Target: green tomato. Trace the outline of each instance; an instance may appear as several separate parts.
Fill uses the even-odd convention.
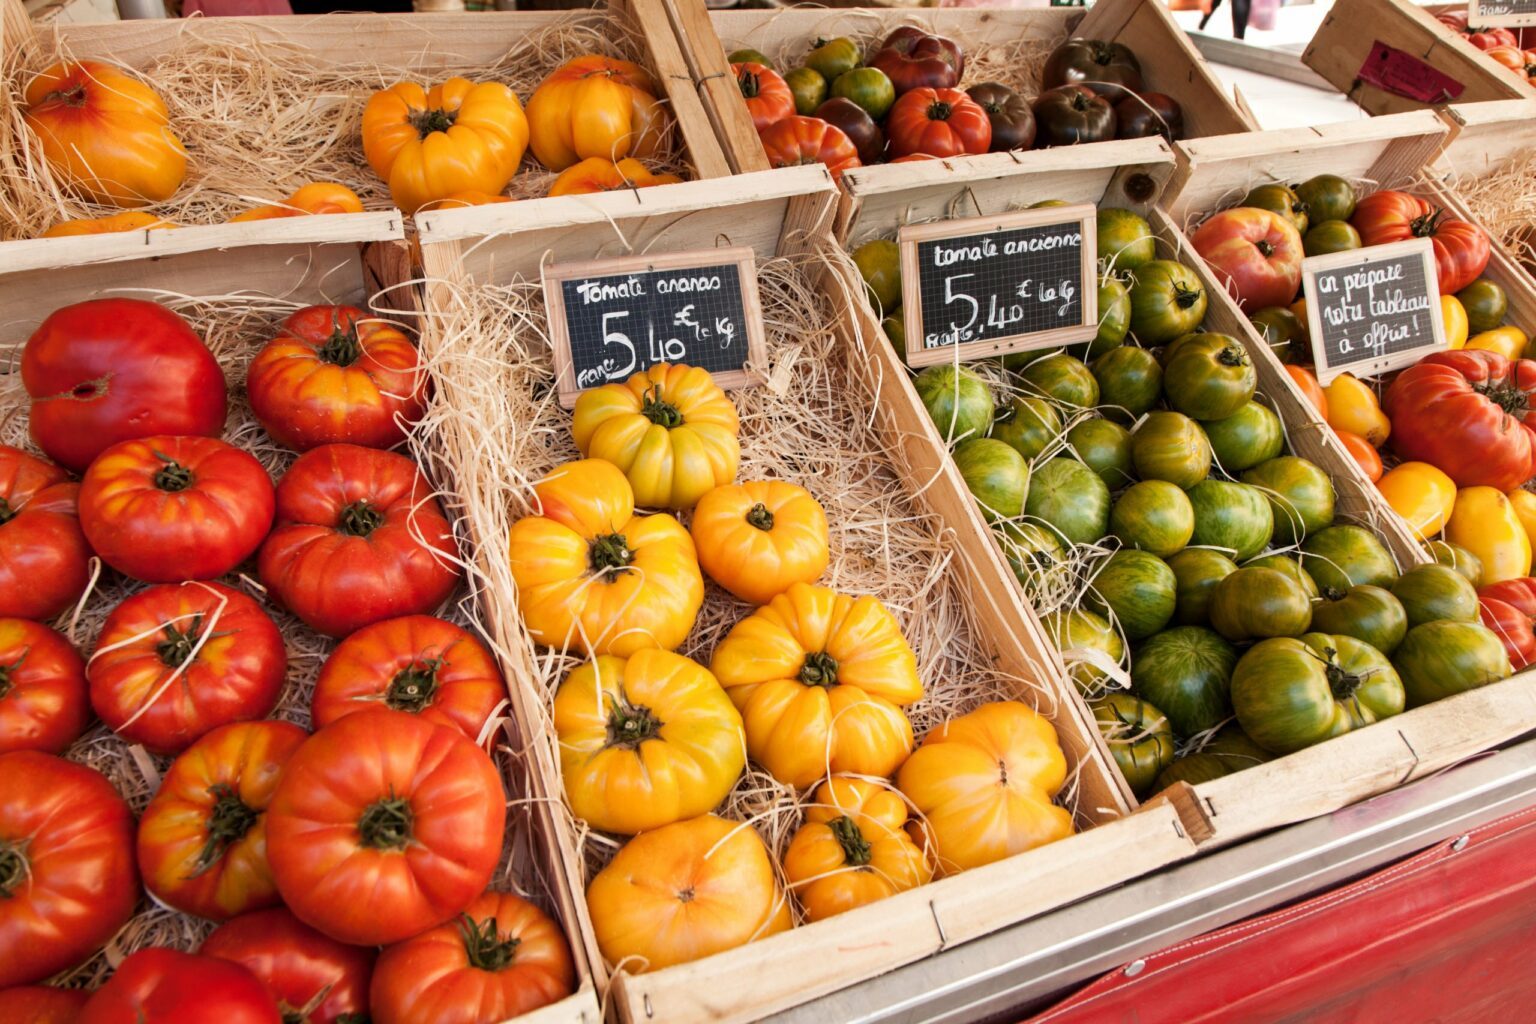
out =
[[[1346,221],[1321,221],[1312,226],[1306,233],[1303,239],[1304,255],[1310,257],[1360,249],[1363,244],[1359,232]]]
[[[861,57],[860,48],[853,40],[847,37],[839,37],[828,40],[818,38],[805,59],[805,65],[816,71],[828,82],[835,81],[839,76],[852,70],[859,65]]]
[[[1233,643],[1272,637],[1295,637],[1307,631],[1311,620],[1311,606],[1308,596],[1301,586],[1282,573],[1268,568],[1246,566],[1220,580],[1213,592],[1209,609],[1211,625],[1222,635]]]
[[[1076,457],[1101,477],[1112,492],[1132,483],[1131,435],[1126,428],[1106,419],[1091,418],[1081,420],[1068,430],[1065,440]]]
[[[1297,638],[1284,637],[1263,640],[1242,656],[1234,670],[1230,690],[1233,707],[1242,730],[1263,748],[1278,754],[1290,753],[1397,714],[1404,707],[1404,686],[1386,656],[1353,637],[1312,632]]]
[[[918,374],[913,383],[919,398],[943,437],[952,442],[974,437],[985,437],[992,423],[994,410],[991,393],[985,381],[971,370],[945,363],[927,367]]]
[[[1078,585],[1065,545],[1053,531],[1037,524],[1019,521],[1005,521],[995,525],[1004,556],[1031,604],[1056,603],[1070,592],[1075,591]]]
[[[1117,621],[1127,640],[1141,640],[1156,634],[1168,624],[1175,612],[1177,580],[1173,572],[1163,560],[1145,551],[1122,548],[1105,561],[1091,581],[1084,602],[1091,610]]]
[[[1085,465],[1072,459],[1055,458],[1047,461],[1035,471],[1027,495],[1025,512],[1030,519],[1046,524],[1070,544],[1092,544],[1103,538],[1108,530],[1110,499],[1109,490],[1100,477]]]
[[[1346,180],[1336,175],[1322,173],[1294,187],[1295,193],[1305,206],[1312,222],[1333,220],[1348,221],[1355,211],[1357,199],[1353,186]]]
[[[1026,459],[1034,460],[1061,434],[1062,421],[1054,405],[1044,399],[1015,397],[999,410],[991,426],[990,436],[1006,443]]]
[[[1135,270],[1156,258],[1156,240],[1150,225],[1145,219],[1129,210],[1118,208],[1100,208],[1097,213],[1097,256],[1102,267],[1114,272]]]
[[[1304,348],[1308,343],[1307,326],[1289,307],[1264,307],[1253,314],[1250,321],[1274,354],[1282,363],[1289,362],[1298,349]]]
[[[1195,330],[1205,316],[1208,300],[1204,287],[1193,270],[1173,260],[1153,260],[1137,267],[1133,272],[1134,280],[1130,290],[1131,304],[1130,331],[1144,347],[1153,347],[1170,342]]]
[[[1393,663],[1402,677],[1409,707],[1415,707],[1505,679],[1513,672],[1504,645],[1492,631],[1478,623],[1443,620],[1424,624],[1411,628],[1393,656]]]
[[[1508,307],[1507,295],[1497,283],[1481,276],[1455,295],[1467,312],[1469,334],[1473,335],[1497,328],[1503,323]]]
[[[1215,463],[1226,473],[1235,474],[1276,457],[1283,452],[1285,437],[1280,418],[1267,407],[1255,401],[1248,401],[1234,414],[1225,418],[1205,421],[1202,425],[1211,446]]]
[[[1120,345],[1100,355],[1091,365],[1091,372],[1099,386],[1099,403],[1105,416],[1124,422],[1132,422],[1153,408],[1162,396],[1162,368],[1152,353],[1139,347]]]
[[[1155,780],[1151,792],[1153,796],[1180,782],[1195,786],[1232,774],[1243,769],[1233,759],[1201,751],[1178,757]]]
[[[1235,561],[1242,562],[1256,555],[1269,544],[1274,529],[1271,507],[1262,493],[1249,485],[1207,478],[1190,488],[1188,494],[1194,515],[1194,530],[1190,542],[1196,546],[1214,548],[1230,555]]]
[[[882,330],[899,358],[904,360],[906,356],[906,343],[904,313],[903,309],[899,307],[887,315],[882,321]]]
[[[1453,568],[1476,587],[1480,587],[1482,582],[1483,568],[1480,558],[1464,547],[1441,540],[1435,540],[1426,544],[1426,550],[1436,563]]]
[[[1334,590],[1345,591],[1362,583],[1391,589],[1398,581],[1398,571],[1394,561],[1380,540],[1364,528],[1350,524],[1339,524],[1310,534],[1301,545],[1301,564],[1317,583],[1320,591]]]
[[[1468,580],[1454,569],[1436,564],[1423,564],[1414,566],[1403,572],[1391,589],[1405,611],[1409,628],[1431,621],[1448,620],[1475,622],[1479,620],[1479,606],[1477,591]]]
[[[1110,530],[1127,546],[1148,552],[1160,558],[1167,558],[1179,552],[1188,544],[1194,530],[1194,512],[1190,501],[1185,492],[1172,483],[1160,480],[1144,480],[1129,487],[1114,504],[1109,521]]]
[[[869,114],[872,119],[878,121],[886,116],[896,99],[894,87],[891,81],[883,71],[872,67],[862,67],[844,72],[833,79],[830,91],[831,96],[850,99]]]
[[[902,301],[902,280],[897,242],[885,239],[876,239],[864,243],[854,250],[852,257],[866,286],[871,302],[878,314],[898,308]]]
[[[1335,493],[1331,480],[1318,466],[1300,457],[1286,455],[1270,459],[1241,473],[1241,480],[1260,489],[1271,502],[1275,527],[1275,538],[1280,544],[1290,545],[1311,533],[1327,527],[1334,518]]]
[[[1247,560],[1243,567],[1257,567],[1273,569],[1289,577],[1302,587],[1309,600],[1314,601],[1318,598],[1320,593],[1314,580],[1301,566],[1298,559],[1287,554],[1275,553]]]
[[[1226,577],[1238,569],[1236,563],[1219,552],[1204,548],[1186,548],[1166,559],[1177,581],[1177,604],[1174,621],[1186,626],[1206,625],[1209,621],[1209,603],[1216,586]]]
[[[1030,477],[1029,463],[1016,451],[1000,440],[982,437],[962,441],[954,450],[953,457],[963,479],[988,521],[1016,518],[1023,513]]]
[[[751,48],[745,48],[732,51],[728,57],[728,62],[732,64],[749,63],[756,63],[772,69],[773,64],[762,52]]]
[[[1120,771],[1138,798],[1147,795],[1158,776],[1173,762],[1175,750],[1173,734],[1166,716],[1158,709],[1130,694],[1118,693],[1104,697],[1091,705],[1096,722]]]
[[[1103,277],[1098,286],[1098,332],[1087,347],[1086,358],[1092,359],[1110,351],[1123,344],[1129,329],[1131,308],[1129,288],[1116,277]]]
[[[1102,616],[1083,609],[1063,610],[1047,613],[1041,620],[1047,634],[1066,657],[1068,675],[1076,687],[1085,695],[1097,696],[1109,674],[1093,661],[1072,652],[1098,652],[1113,663],[1122,663],[1125,653],[1124,643],[1121,637]]]
[[[1296,192],[1284,184],[1273,183],[1258,186],[1250,190],[1239,206],[1263,209],[1277,214],[1297,228],[1298,233],[1304,234],[1308,231],[1309,219],[1307,208]]]
[[[1370,585],[1360,585],[1341,591],[1329,589],[1314,601],[1312,627],[1319,632],[1352,636],[1389,656],[1393,654],[1402,641],[1408,629],[1407,615],[1402,605],[1389,590]]]
[[[1217,420],[1233,415],[1252,400],[1257,386],[1256,370],[1241,342],[1230,336],[1213,333],[1193,335],[1169,357],[1164,367],[1163,387],[1170,406],[1177,411],[1198,420]]]
[[[1212,458],[1210,444],[1203,430],[1192,419],[1177,412],[1155,410],[1143,419],[1132,436],[1132,456],[1137,475],[1144,480],[1165,480],[1185,489],[1192,487],[1209,475]]]
[[[1188,738],[1216,727],[1231,714],[1229,695],[1230,679],[1238,657],[1234,647],[1214,631],[1198,626],[1178,626],[1158,633],[1143,643],[1133,656],[1132,683],[1134,692],[1163,709],[1178,736]]]
[[[784,76],[793,96],[796,112],[799,116],[812,116],[815,110],[826,100],[828,92],[828,81],[817,71],[809,67],[801,67],[793,70]]]
[[[1090,408],[1099,403],[1099,386],[1089,368],[1079,360],[1064,354],[1055,354],[1031,363],[1020,372],[1019,377],[1035,393],[1049,398],[1063,405]]]

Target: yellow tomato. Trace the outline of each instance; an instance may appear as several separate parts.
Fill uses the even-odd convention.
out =
[[[1470,338],[1464,346],[1468,349],[1486,350],[1495,352],[1510,360],[1517,360],[1523,357],[1528,341],[1526,334],[1517,327],[1506,325],[1480,333]]]
[[[1390,470],[1378,481],[1377,486],[1390,507],[1397,512],[1420,539],[1427,540],[1439,534],[1451,515],[1457,496],[1456,486],[1450,477],[1435,466],[1422,462],[1406,462]]]
[[[1327,418],[1329,425],[1340,431],[1346,431],[1362,436],[1374,447],[1379,448],[1390,435],[1391,423],[1382,411],[1374,391],[1367,385],[1347,372],[1336,377],[1324,390],[1328,411]]]
[[[1514,505],[1505,494],[1492,487],[1477,486],[1461,489],[1445,529],[1445,539],[1468,550],[1480,560],[1483,570],[1481,579],[1483,586],[1529,575],[1532,561],[1532,543]]]
[[[256,208],[232,217],[229,222],[236,223],[288,218],[296,216],[350,213],[362,213],[363,207],[360,198],[348,187],[339,183],[316,182],[303,185],[280,203]]]
[[[56,223],[39,237],[61,237],[125,232],[141,230],[159,230],[172,229],[178,226],[154,215],[137,211],[127,211],[98,218],[69,220]]]
[[[1469,327],[1467,314],[1464,306],[1455,295],[1443,294],[1441,297],[1442,317],[1446,339],[1450,350],[1462,349],[1467,343]]]
[[[528,112],[533,154],[550,170],[562,171],[589,157],[618,161],[625,157],[648,158],[657,154],[668,127],[666,111],[655,95],[656,88],[648,73],[636,63],[591,54],[571,60],[548,76],[529,99]]]
[[[564,170],[552,184],[547,194],[553,196],[591,194],[600,192],[642,188],[680,182],[681,178],[671,173],[654,174],[641,162],[632,158],[625,158],[616,162],[600,157],[590,157]]]
[[[702,568],[710,577],[733,594],[756,605],[763,605],[795,583],[813,583],[829,564],[828,525],[823,508],[809,492],[795,484],[774,480],[730,484],[712,489],[700,499],[694,511],[691,529]]]
[[[1532,545],[1533,552],[1536,552],[1536,494],[1521,488],[1508,492],[1507,495]]]

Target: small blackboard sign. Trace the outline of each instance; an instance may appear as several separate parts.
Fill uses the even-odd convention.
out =
[[[1468,0],[1468,24],[1478,27],[1484,26],[1505,27],[1536,25],[1536,0]]]
[[[581,391],[628,377],[657,363],[680,363],[707,369],[721,387],[737,387],[757,382],[745,367],[763,361],[765,340],[756,281],[755,252],[751,248],[738,247],[545,266],[542,274],[560,402],[570,408]]]
[[[1096,207],[1085,204],[1019,211],[998,216],[944,221],[903,227],[899,233],[908,365],[918,367],[951,360],[958,345],[962,361],[1089,340],[1097,333]]]
[[[1428,353],[1447,348],[1432,240],[1422,238],[1308,258],[1303,261],[1303,285],[1317,379],[1324,384],[1346,371],[1360,378],[1413,364]]]

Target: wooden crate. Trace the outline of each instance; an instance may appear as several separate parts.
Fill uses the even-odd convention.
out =
[[[230,380],[231,424],[250,420],[243,394],[244,363],[267,341],[280,318],[301,305],[340,303],[389,310],[410,266],[398,213],[386,212],[343,218],[309,218],[351,228],[329,228],[327,238],[249,239],[232,230],[217,248],[158,250],[78,265],[62,245],[51,250],[25,248],[0,271],[0,349],[14,367],[24,344],[40,322],[55,309],[94,298],[119,296],[195,305],[212,329],[207,336]],[[597,1024],[601,1019],[594,982],[575,919],[577,901],[564,881],[549,810],[528,770],[515,715],[509,715],[502,759],[509,796],[508,836],[511,882],[558,917],[570,939],[577,967],[578,989],[566,999],[517,1019],[524,1024]],[[317,637],[294,618],[268,607],[290,644],[290,666],[281,708],[304,710],[287,716],[308,724],[308,691],[332,642]],[[452,617],[481,633],[497,649],[512,699],[516,700],[516,668],[508,662],[495,613],[476,584],[450,603]],[[411,438],[411,453],[434,480],[445,512],[457,519],[456,480],[444,470],[442,453],[419,431]],[[0,403],[9,443],[24,443],[27,401],[18,372],[0,378]],[[144,766],[154,764],[162,773],[168,761],[133,752],[98,724],[75,749],[112,747],[111,764],[149,776]],[[133,586],[104,581],[86,603],[75,642],[88,655],[98,625],[113,601]],[[293,453],[282,454],[254,428],[240,431],[238,444],[256,443],[269,469],[287,464]],[[200,931],[191,921],[177,928],[181,942]],[[301,635],[305,656],[294,655],[293,637]],[[139,913],[172,913],[147,902]],[[60,629],[76,629],[67,614]],[[244,589],[261,601],[257,587]],[[118,957],[131,950],[113,946]]]
[[[1302,55],[1302,61],[1373,116],[1461,103],[1536,97],[1536,92],[1520,77],[1494,62],[1434,17],[1442,10],[1465,9],[1464,4],[1425,8],[1408,0],[1337,0]],[[1405,53],[1409,69],[1414,61],[1425,64],[1463,86],[1461,94],[1426,101],[1364,81],[1360,74],[1377,43]]]
[[[1502,266],[1513,260],[1527,276],[1536,275],[1536,212],[1527,197],[1536,190],[1536,99],[1454,105],[1441,111],[1452,133],[1436,164],[1436,173],[1443,180],[1452,202],[1487,228],[1502,245],[1493,258]],[[1528,311],[1520,309],[1520,323],[1536,326]],[[1500,183],[1482,180],[1495,175],[1508,177]],[[1517,297],[1511,295],[1512,311]]]
[[[983,50],[1005,55],[1027,48],[1042,54],[1070,36],[1118,41],[1131,47],[1138,56],[1149,88],[1170,94],[1182,105],[1186,130],[1193,137],[1255,130],[1258,124],[1238,99],[1226,92],[1162,4],[1140,0],[1101,0],[1088,10],[1056,7],[1012,10],[837,10],[792,9],[708,12],[701,0],[666,0],[698,82],[703,102],[721,137],[726,154],[737,171],[767,169],[767,161],[726,58],[729,51],[750,46],[789,67],[819,38],[849,35],[865,45],[876,44],[896,27],[911,24],[957,40],[970,56]]]
[[[290,84],[314,82],[310,108],[266,109],[262,116],[282,121],[288,139],[316,123],[334,128],[318,144],[289,154],[292,170],[280,180],[232,183],[200,178],[194,150],[182,198],[198,187],[206,196],[171,219],[198,226],[181,245],[211,248],[223,239],[203,228],[263,203],[276,202],[316,176],[316,161],[357,174],[351,182],[369,211],[393,209],[388,190],[363,160],[359,131],[361,111],[370,93],[400,80],[437,81],[454,74],[491,76],[514,83],[524,103],[543,76],[588,47],[636,61],[649,70],[676,123],[671,160],[689,177],[720,177],[732,172],[692,84],[691,74],[659,0],[617,0],[601,9],[564,12],[498,12],[392,15],[339,13],[320,16],[204,18],[136,21],[105,24],[31,24],[18,0],[0,0],[0,30],[6,43],[0,50],[0,190],[42,198],[56,220],[114,212],[55,193],[23,151],[19,112],[25,77],[65,54],[76,59],[104,59],[152,75],[161,61],[207,55],[208,89],[237,90],[247,71],[237,54],[247,52],[281,58],[281,78]],[[94,237],[95,252],[127,256],[143,250],[145,231]],[[216,140],[247,156],[262,152],[268,141],[255,131]],[[514,185],[542,193],[546,176],[530,152]],[[0,238],[29,239],[48,224],[0,224]],[[558,33],[582,31],[581,45],[565,52],[555,47]],[[520,201],[565,206],[580,203],[580,197],[540,198]],[[264,221],[257,228],[284,222]]]
[[[859,324],[846,316],[830,323],[843,367],[830,383],[882,437],[882,470],[897,474],[917,516],[934,517],[954,558],[938,585],[964,600],[974,615],[951,642],[982,644],[993,667],[1015,683],[1019,697],[1047,707],[1078,778],[1078,821],[1089,829],[1054,844],[706,959],[649,973],[615,975],[607,997],[625,1021],[740,1021],[760,1018],[1195,854],[1197,848],[1174,807],[1163,805],[1133,815],[1100,737],[1019,603],[1009,573],[926,415],[904,383],[906,373],[883,342],[871,346]],[[796,259],[794,278],[840,305],[853,281],[841,256],[813,271],[808,253],[836,252],[830,233],[837,196],[825,169],[818,166],[743,175],[729,181],[649,190],[637,197],[597,196],[576,221],[506,210],[432,212],[419,218],[426,281],[425,346],[451,379],[459,331],[486,318],[462,299],[473,290],[520,287],[533,296],[541,265],[640,251],[650,253],[722,245],[751,246],[763,267]],[[530,730],[544,727],[534,752],[550,793],[561,792],[557,746],[542,705],[558,678],[551,657],[526,644],[521,681]],[[540,415],[535,423],[488,425],[468,417],[458,428],[470,435],[529,430],[526,449],[557,462],[548,434],[558,429]],[[506,471],[484,471],[480,500],[493,509],[522,504],[527,491]],[[489,575],[501,581],[502,622],[516,617],[503,538],[488,538],[481,551]],[[520,315],[502,344],[521,348],[546,345],[540,325]],[[563,835],[574,893],[581,891],[583,856],[574,824]],[[486,373],[486,359],[464,354],[460,368],[466,376]],[[783,334],[770,347],[770,361],[794,356]],[[505,387],[537,388],[524,371]],[[588,926],[588,955],[601,960]],[[517,466],[519,479],[543,470]]]

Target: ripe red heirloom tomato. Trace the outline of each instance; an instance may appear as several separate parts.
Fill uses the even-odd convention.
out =
[[[452,727],[478,743],[486,724],[506,698],[507,691],[493,656],[477,639],[456,625],[431,616],[417,615],[386,620],[360,629],[345,639],[328,658],[317,679],[311,714],[316,728],[326,726],[348,714],[381,706],[422,716],[425,720]]]
[[[485,892],[456,919],[383,950],[372,978],[371,1001],[373,1024],[499,1024],[566,997],[574,989],[575,975],[567,943],[558,925],[534,905],[510,893]]]
[[[784,79],[771,68],[755,62],[732,63],[741,94],[752,117],[755,129],[760,131],[772,124],[795,113],[794,96]]]
[[[0,445],[0,615],[49,620],[75,603],[89,582],[91,553],[79,523],[77,509],[78,485],[68,481],[67,471],[12,447]]]
[[[381,709],[348,715],[313,735],[288,762],[267,814],[268,859],[284,901],[300,919],[339,941],[367,945],[397,942],[444,922],[465,909],[483,891],[499,860],[505,821],[505,798],[498,772],[487,754],[453,729],[404,713]]]
[[[21,361],[22,379],[31,401],[29,424],[32,438],[49,457],[74,472],[82,472],[101,451],[120,441],[156,435],[219,435],[224,427],[227,395],[223,373],[210,351],[182,318],[157,303],[136,299],[112,298],[86,301],[56,310],[46,318],[27,342]]]
[[[402,455],[351,445],[325,445],[299,457],[277,487],[277,524],[258,554],[259,574],[270,595],[316,631],[339,637],[386,618],[432,611],[450,595],[460,576],[452,529],[416,464]]]
[[[95,770],[39,752],[19,751],[0,755],[0,886],[0,988],[35,983],[85,960],[129,920],[140,893],[133,855],[133,819],[130,810],[111,784]]]
[[[199,953],[240,964],[262,981],[275,996],[285,1024],[360,1024],[368,1019],[369,1007],[368,990],[376,956],[374,949],[338,943],[300,921],[287,908],[274,908],[242,915],[221,925],[204,942]]]
[[[991,122],[984,108],[964,92],[948,88],[939,89],[917,88],[903,94],[889,112],[887,123],[891,152],[895,157],[923,152],[941,158],[967,154],[985,153],[990,149],[992,133]]]
[[[1490,241],[1485,231],[1478,225],[1445,216],[1446,211],[1407,193],[1390,190],[1380,190],[1360,199],[1349,222],[1358,230],[1364,247],[1426,237],[1431,238],[1435,256],[1440,293],[1448,296],[1463,290],[1481,275],[1490,258]]]
[[[1509,603],[1496,597],[1489,596],[1484,592],[1479,595],[1479,618],[1482,624],[1496,635],[1502,643],[1515,671],[1520,671],[1536,660],[1536,632],[1530,615]]]
[[[195,436],[155,436],[122,442],[103,451],[85,473],[79,493],[80,521],[86,538],[102,560],[125,575],[148,582],[165,583],[214,578],[225,575],[256,551],[273,523],[274,490],[265,469],[253,456],[218,439]]]
[[[964,59],[959,44],[945,37],[933,35],[913,26],[904,26],[895,30],[886,38],[881,47],[868,61],[869,66],[884,72],[890,79],[898,96],[919,88],[952,89],[960,82],[964,67]]]
[[[28,749],[57,755],[82,734],[91,718],[83,660],[64,636],[44,625],[24,619],[0,619],[0,753]]]
[[[286,653],[278,627],[255,600],[213,581],[154,586],[126,599],[108,616],[86,669],[92,704],[101,720],[128,742],[140,743],[156,754],[176,754],[219,725],[265,717],[277,701],[286,671]]]
[[[1238,207],[1215,214],[1202,223],[1191,238],[1191,243],[1246,312],[1274,306],[1290,306],[1301,284],[1301,267],[1304,256],[1302,238],[1294,225],[1275,212],[1254,207]]]
[[[247,389],[253,413],[276,442],[302,452],[322,444],[343,442],[376,448],[390,448],[404,441],[408,428],[424,414],[429,388],[415,345],[396,327],[351,306],[313,306],[297,311],[284,321],[282,332],[259,351],[248,368]]]
[[[162,947],[150,947],[136,952],[124,960],[107,983],[95,992],[78,1019],[77,1024],[192,1024],[198,1022],[225,1024],[284,1024],[272,994],[252,973],[236,963]]]
[[[0,991],[0,1020],[12,1024],[74,1024],[81,1009],[92,994],[85,989],[67,989],[45,986],[23,986]]]
[[[853,142],[840,128],[820,119],[796,115],[781,119],[758,133],[772,168],[778,168],[819,162],[827,166],[835,181],[843,171],[862,165]]]
[[[176,758],[142,817],[137,838],[138,861],[146,888],[162,902],[190,914],[218,921],[279,902],[266,858],[264,814],[287,758],[306,740],[307,733],[295,724],[279,721],[233,723],[211,731]]]

